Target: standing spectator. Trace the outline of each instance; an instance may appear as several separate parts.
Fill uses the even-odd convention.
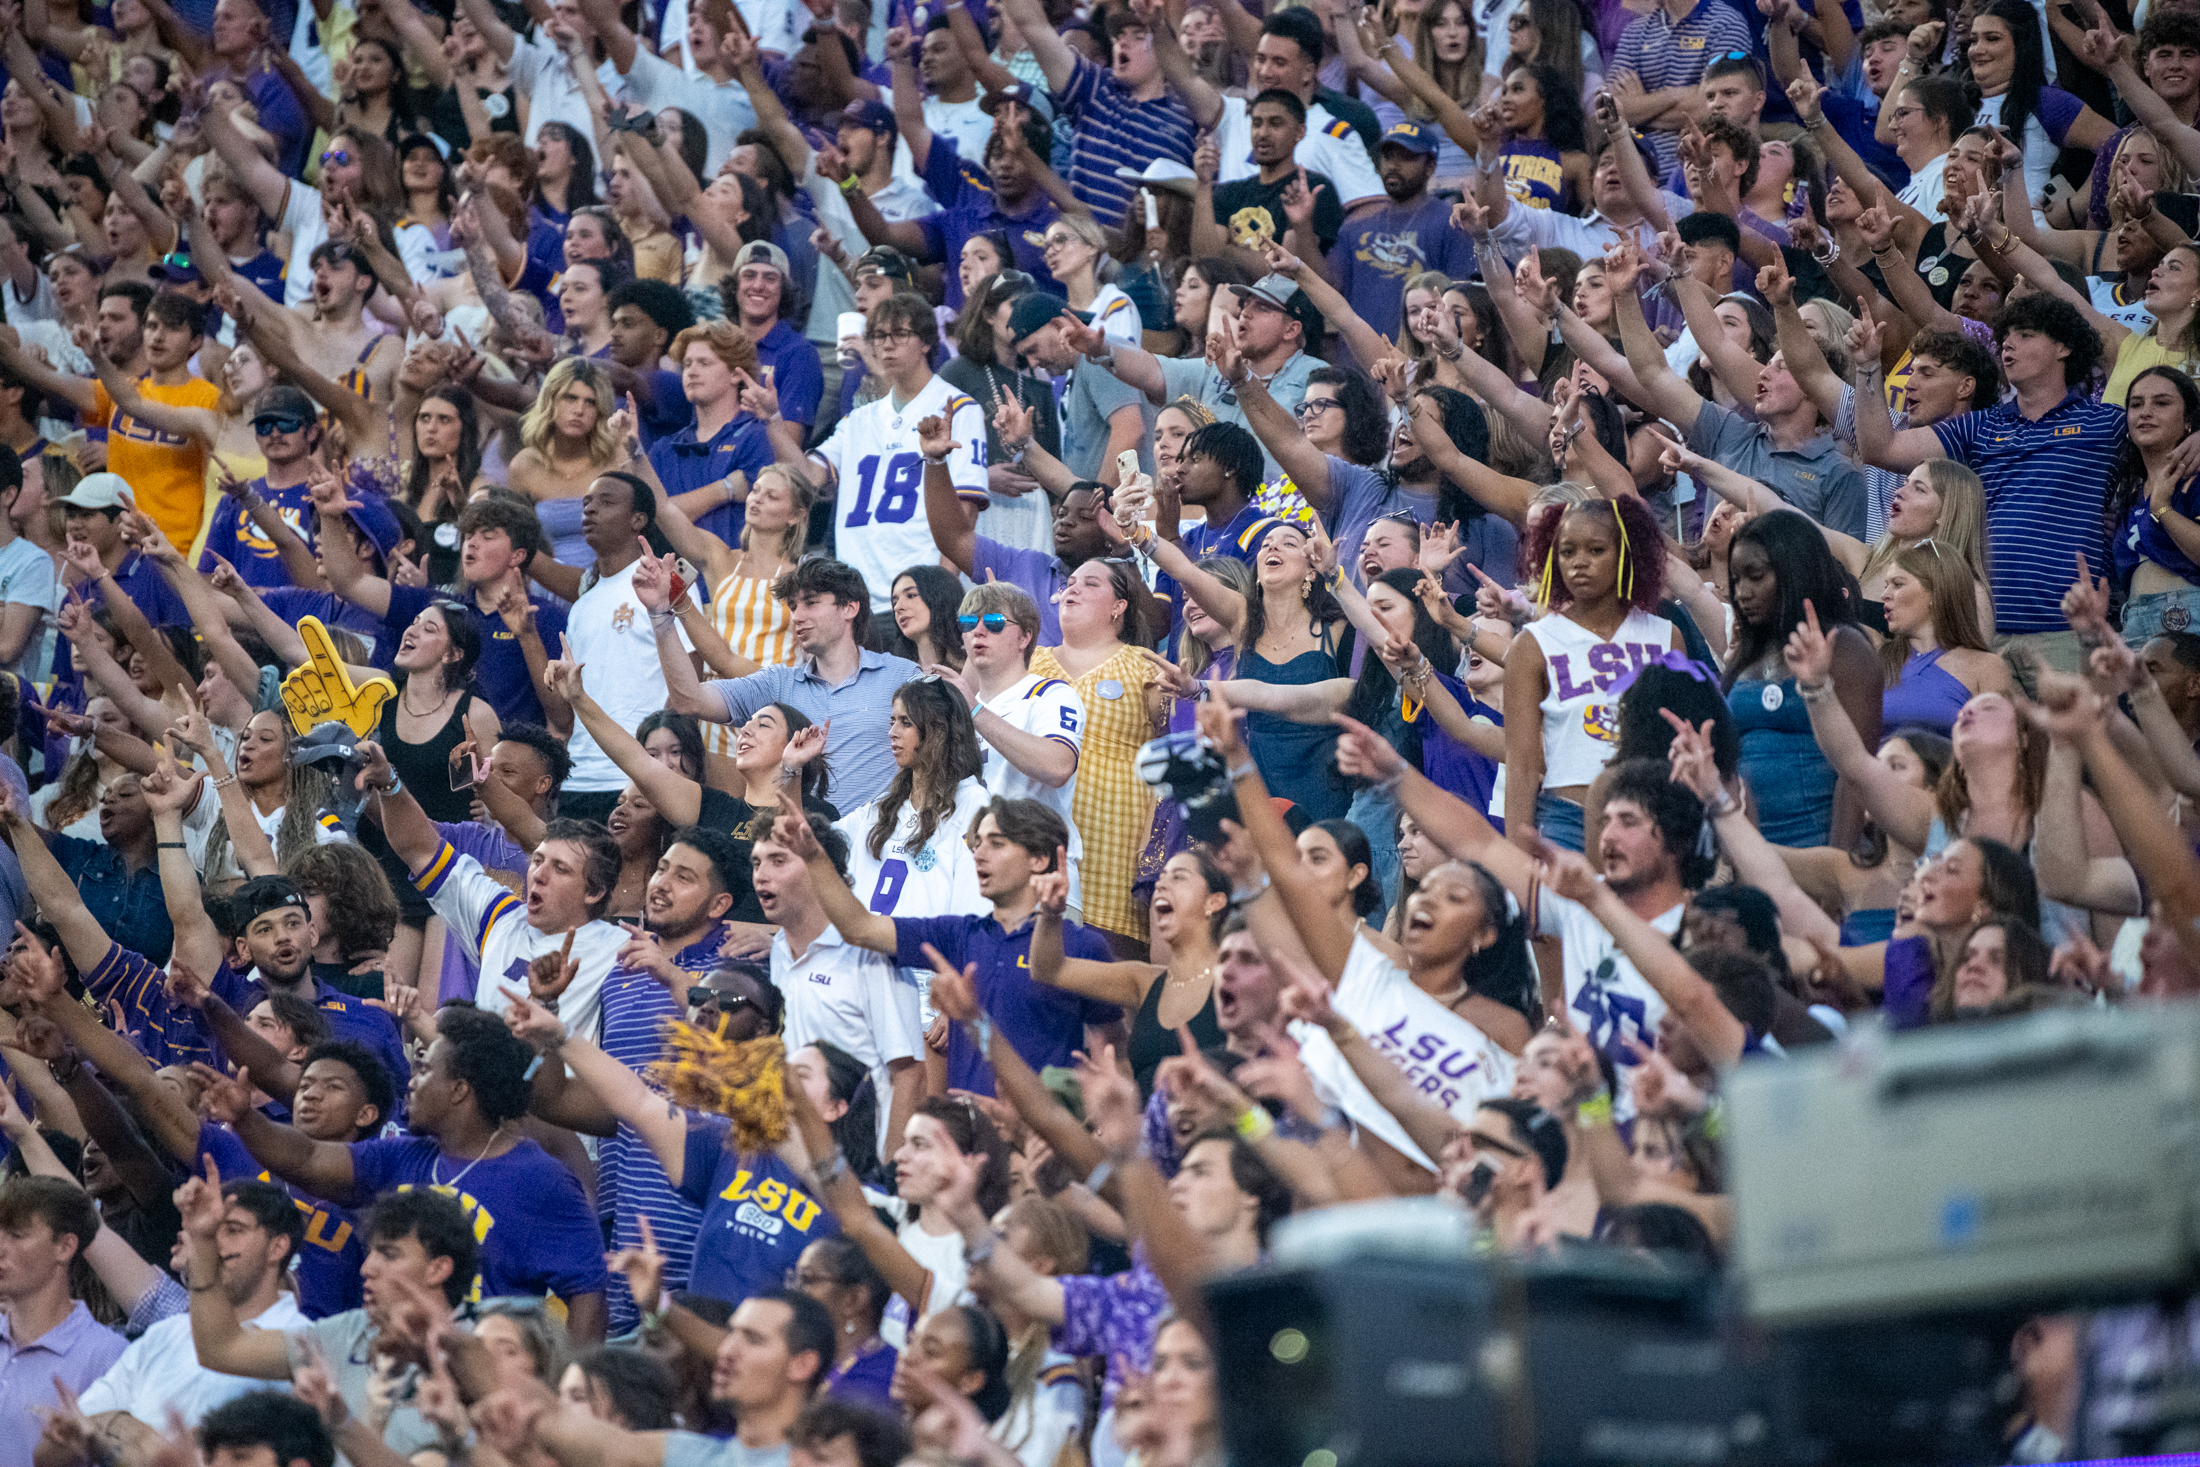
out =
[[[126,1348],[122,1337],[95,1321],[83,1300],[72,1297],[71,1278],[77,1262],[101,1227],[91,1196],[73,1182],[58,1176],[15,1176],[0,1188],[0,1374],[9,1408],[19,1414],[19,1426],[0,1447],[0,1467],[31,1467],[36,1438],[26,1429],[29,1412],[58,1405],[60,1388],[81,1394],[111,1368]],[[41,1139],[26,1146],[26,1155],[46,1147]],[[10,1100],[0,1102],[0,1113],[14,1108]]]
[[[1679,134],[1700,102],[1699,84],[1709,64],[1730,55],[1743,60],[1754,54],[1755,42],[1747,22],[1727,0],[1659,0],[1658,7],[1631,20],[1622,34],[1609,74],[1610,87],[1627,125],[1647,132],[1660,177],[1674,167],[1679,157]]]
[[[709,7],[700,5],[690,8],[685,34],[690,62],[686,70],[650,51],[624,23],[617,0],[579,0],[589,28],[600,41],[609,66],[624,80],[625,101],[653,113],[673,108],[686,111],[702,121],[707,141],[703,176],[714,178],[729,157],[739,134],[757,125],[757,114],[725,48]]]
[[[1134,190],[1116,171],[1123,167],[1139,173],[1149,161],[1162,157],[1189,166],[1193,158],[1195,118],[1184,102],[1171,95],[1155,55],[1162,45],[1175,50],[1174,38],[1164,41],[1137,12],[1127,8],[1110,12],[1105,34],[1112,70],[1079,56],[1057,31],[1038,0],[1002,0],[1002,8],[1031,46],[1064,117],[1075,123],[1069,182],[1074,193],[1111,229],[1121,224]],[[1213,125],[1210,115],[1200,125]]]
[[[1437,132],[1430,124],[1407,119],[1393,125],[1383,136],[1379,152],[1379,170],[1388,206],[1348,219],[1327,259],[1328,275],[1362,320],[1380,336],[1397,337],[1406,280],[1430,271],[1459,279],[1474,273],[1472,242],[1449,226],[1450,202],[1431,197],[1428,187],[1435,170]]]
[[[806,317],[806,307],[784,251],[767,241],[755,241],[745,246],[735,257],[733,279],[720,285],[722,292],[730,291],[728,303],[738,312],[739,324],[755,346],[760,379],[777,391],[781,417],[806,429],[815,422],[824,387],[819,353],[793,322]]]
[[[1026,362],[1068,386],[1058,389],[1061,420],[1060,460],[1074,478],[1112,488],[1119,486],[1119,455],[1128,450],[1137,455],[1141,472],[1151,476],[1153,465],[1147,408],[1140,393],[1104,366],[1088,362],[1068,340],[1066,328],[1091,319],[1088,313],[1072,314],[1066,302],[1054,295],[1030,293],[1015,302],[1009,311],[1008,338]]]
[[[678,394],[665,385],[655,389],[663,398],[682,397],[693,410],[690,422],[649,445],[648,458],[669,499],[697,528],[738,544],[745,520],[744,485],[773,460],[768,435],[740,403],[741,380],[756,373],[760,359],[751,338],[731,322],[713,321],[692,323],[672,340],[670,352],[678,377]]]
[[[1307,114],[1296,94],[1284,88],[1272,88],[1254,97],[1247,108],[1252,157],[1258,171],[1214,187],[1211,210],[1194,212],[1192,246],[1195,253],[1219,253],[1232,244],[1259,254],[1278,244],[1304,260],[1325,257],[1343,224],[1343,213],[1330,178],[1299,163],[1294,154],[1306,135]]]

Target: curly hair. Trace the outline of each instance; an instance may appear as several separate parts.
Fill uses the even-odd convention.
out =
[[[1339,455],[1352,464],[1363,466],[1381,466],[1389,448],[1389,418],[1382,397],[1362,372],[1346,368],[1320,367],[1308,375],[1308,386],[1325,385],[1337,388],[1337,401],[1344,414],[1344,432]]]
[[[400,914],[397,896],[379,861],[358,845],[349,841],[317,844],[300,852],[284,863],[284,870],[305,894],[325,897],[327,935],[336,939],[343,958],[386,950],[394,935]]]
[[[926,845],[955,807],[957,790],[963,780],[979,775],[983,758],[971,715],[957,694],[939,681],[921,680],[904,684],[893,697],[896,708],[914,725],[919,740],[910,765],[899,770],[879,806],[866,846],[874,860],[882,857],[905,805],[915,803],[919,820],[912,842],[919,847]]]
[[[1997,344],[2004,343],[2012,333],[2022,330],[2042,335],[2066,348],[2069,353],[2063,364],[2066,387],[2074,387],[2089,381],[2101,365],[2104,350],[2100,337],[2076,306],[2056,296],[2036,292],[2008,301],[1995,323]],[[2031,34],[2036,42],[2036,31],[2017,26],[2018,35]]]
[[[437,1035],[446,1049],[451,1076],[469,1086],[483,1117],[494,1125],[524,1118],[529,1108],[529,1081],[526,1077],[534,1055],[527,1045],[512,1034],[501,1019],[478,1008],[454,1004],[443,1007],[437,1014]]]
[[[1620,552],[1615,568],[1615,596],[1630,609],[1652,613],[1665,597],[1665,538],[1650,510],[1640,499],[1630,496],[1615,500],[1593,498],[1555,513],[1547,511],[1532,517],[1523,550],[1524,562],[1541,587],[1540,597],[1549,611],[1559,611],[1572,604],[1573,595],[1563,576],[1557,573],[1557,551],[1564,523],[1570,518],[1595,516],[1614,523]]]
[[[1660,760],[1642,759],[1611,765],[1612,779],[1604,800],[1607,810],[1614,801],[1628,801],[1640,807],[1656,827],[1663,846],[1675,865],[1681,886],[1693,891],[1709,880],[1716,868],[1716,858],[1703,853],[1700,843],[1705,817],[1703,804],[1694,793],[1671,780],[1668,766]]]

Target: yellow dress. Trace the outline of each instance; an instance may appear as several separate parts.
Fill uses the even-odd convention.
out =
[[[800,656],[791,630],[791,610],[772,595],[772,578],[727,576],[710,599],[708,614],[711,623],[736,653],[764,666],[792,665]],[[727,724],[705,723],[708,752],[730,756],[733,752],[733,728]]]
[[[1144,694],[1151,677],[1150,667],[1134,648],[1125,646],[1081,677],[1073,677],[1061,665],[1053,648],[1042,647],[1033,654],[1029,670],[1038,676],[1060,678],[1074,686],[1085,708],[1085,725],[1071,811],[1083,844],[1081,873],[1083,915],[1087,924],[1145,941],[1148,915],[1133,899],[1132,890],[1141,851],[1147,842],[1156,803],[1154,791],[1137,776],[1134,766],[1137,749],[1155,734],[1148,719]]]

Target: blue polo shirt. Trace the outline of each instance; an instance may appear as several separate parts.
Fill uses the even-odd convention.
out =
[[[756,345],[760,368],[765,380],[777,390],[781,415],[787,420],[807,427],[814,422],[823,396],[823,374],[818,350],[798,331],[782,318]]]
[[[2060,605],[2079,552],[2095,566],[2105,564],[2103,502],[2110,471],[2126,439],[2126,411],[2071,392],[2037,422],[2025,419],[2012,401],[1938,423],[1932,429],[1947,456],[1973,469],[1984,487],[1989,579],[1998,634],[2050,633],[2069,630]]]
[[[739,470],[752,479],[759,470],[772,464],[776,457],[764,424],[752,415],[742,412],[707,440],[699,440],[692,412],[686,426],[650,445],[646,454],[669,495],[676,496],[708,486]],[[736,501],[716,506],[694,522],[731,545],[737,544],[745,519],[745,507]],[[814,414],[817,399],[813,395],[810,411]],[[783,415],[793,418],[782,401]]]
[[[518,722],[545,724],[547,720],[515,636],[500,617],[481,612],[476,597],[467,589],[458,597],[483,649],[474,674],[475,691],[494,707],[502,724]],[[393,650],[415,618],[432,603],[450,598],[444,590],[391,585],[388,609],[382,620],[383,633]],[[556,649],[567,622],[565,605],[531,592],[537,631],[546,649]]]
[[[764,705],[777,702],[792,707],[817,724],[831,723],[825,755],[831,772],[830,797],[842,810],[853,810],[885,793],[897,771],[886,736],[895,692],[922,671],[912,660],[865,649],[856,674],[836,686],[818,675],[813,658],[797,664],[772,666],[742,678],[707,682],[703,691],[720,699],[728,722],[738,726]]]
[[[1039,292],[1063,293],[1044,261],[1044,238],[1047,227],[1059,217],[1059,210],[1050,198],[1036,191],[1022,214],[1009,214],[1000,205],[983,170],[961,159],[951,139],[935,132],[923,172],[923,182],[942,207],[940,211],[915,221],[925,233],[928,258],[946,262],[945,281],[948,307],[960,310],[963,298],[959,273],[954,267],[967,240],[974,235],[998,230],[1007,236],[1017,268],[1031,274]]]
[[[1084,1028],[1110,1024],[1121,1018],[1120,1007],[1037,982],[1030,974],[1029,952],[1035,918],[1029,916],[1015,931],[1004,931],[992,915],[959,914],[939,917],[895,919],[897,965],[929,972],[931,962],[922,949],[929,943],[958,968],[975,963],[977,999],[1003,1038],[1035,1072],[1049,1066],[1072,1067],[1075,1054],[1085,1047]],[[958,1025],[949,1025],[948,1087],[985,1095],[995,1094],[994,1070]],[[1098,934],[1076,924],[1064,924],[1063,947],[1066,958],[1106,962],[1114,958],[1109,946]]]

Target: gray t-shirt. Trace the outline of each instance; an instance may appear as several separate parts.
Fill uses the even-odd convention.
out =
[[[1204,358],[1159,358],[1166,389],[1165,403],[1187,394],[1204,403],[1220,421],[1250,427],[1232,386]],[[1295,415],[1303,400],[1311,374],[1327,364],[1300,351],[1287,361],[1266,384],[1271,397],[1287,412]],[[1271,480],[1280,474],[1279,466],[1263,447],[1265,473]]]
[[[1110,418],[1124,407],[1139,408],[1143,427],[1137,442],[1141,471],[1153,475],[1151,422],[1158,410],[1147,404],[1143,395],[1104,369],[1083,364],[1071,372],[1069,384],[1061,400],[1061,460],[1077,479],[1097,479],[1104,464],[1110,437]]]
[[[1862,540],[1866,532],[1868,496],[1864,477],[1824,432],[1794,449],[1776,449],[1767,428],[1705,401],[1687,438],[1689,449],[1768,486],[1791,506],[1824,526]]]
[[[666,1436],[662,1467],[785,1467],[790,1458],[790,1449],[785,1443],[769,1448],[750,1448],[734,1437],[722,1440],[691,1432],[673,1431]]]
[[[368,1395],[368,1381],[372,1373],[372,1329],[364,1309],[354,1309],[314,1321],[307,1330],[291,1330],[292,1335],[312,1334],[330,1370],[331,1377],[354,1417],[366,1419],[372,1410]],[[412,1406],[398,1406],[392,1411],[383,1438],[386,1445],[405,1458],[438,1445],[440,1439],[437,1430]]]

